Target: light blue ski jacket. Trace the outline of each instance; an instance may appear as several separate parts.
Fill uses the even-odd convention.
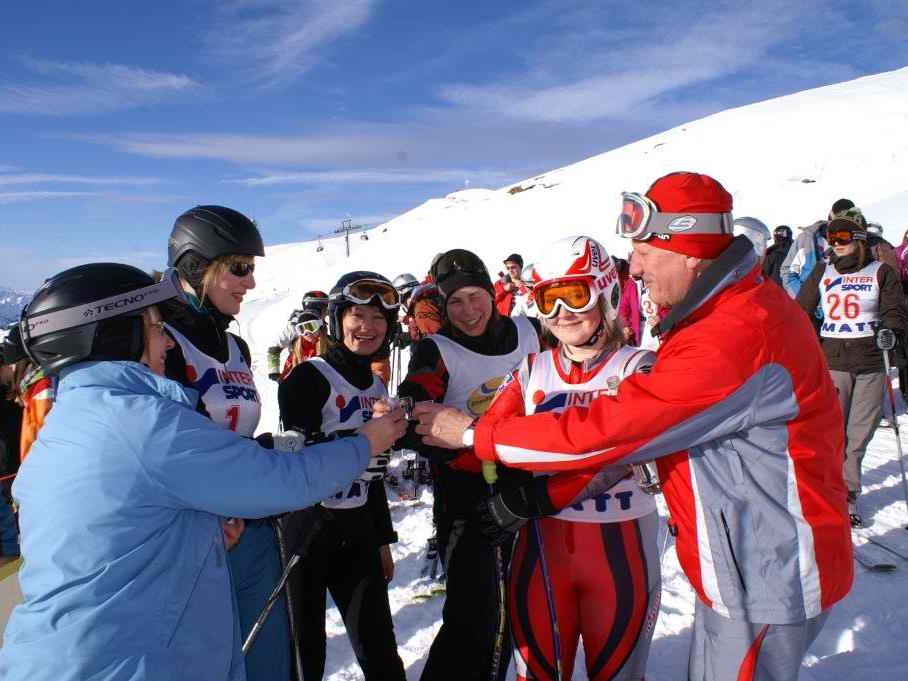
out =
[[[183,387],[135,362],[80,363],[62,373],[55,403],[12,489],[20,506],[23,564],[19,575],[24,601],[11,615],[0,656],[0,679],[7,681],[243,681],[244,675],[235,607],[219,517],[257,518],[308,506],[343,489],[365,469],[370,453],[367,438],[358,436],[316,445],[294,454],[267,450],[195,412],[190,394]]]

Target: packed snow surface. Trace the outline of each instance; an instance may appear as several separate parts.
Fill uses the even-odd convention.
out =
[[[251,344],[264,405],[261,430],[277,429],[276,388],[265,374],[265,353],[307,289],[328,289],[343,272],[360,269],[375,270],[391,278],[405,271],[422,277],[435,253],[454,247],[470,248],[484,258],[494,278],[504,256],[516,251],[529,263],[539,249],[559,237],[584,233],[600,239],[613,254],[624,255],[628,245],[613,234],[622,191],[644,191],[656,177],[677,169],[704,172],[717,177],[735,197],[735,216],[756,216],[772,227],[784,223],[796,228],[824,218],[835,198],[851,197],[871,221],[881,223],[890,242],[899,243],[908,224],[908,68],[721,112],[575,164],[496,190],[473,188],[431,200],[371,231],[369,241],[351,238],[352,256],[345,257],[343,239],[325,239],[320,253],[315,242],[270,246],[256,273],[258,287],[249,294],[239,321],[240,332]],[[908,561],[867,545],[866,554],[897,564],[895,573],[872,573],[857,565],[854,590],[835,610],[808,655],[802,679],[832,681],[908,678]],[[440,619],[443,597],[419,602],[412,597],[427,587],[418,577],[432,523],[428,491],[420,502],[394,502],[392,513],[401,540],[393,547],[398,570],[389,590],[399,648],[410,679],[417,679]],[[901,495],[893,430],[880,429],[865,458],[864,509],[871,534],[908,557],[908,515]],[[663,562],[662,606],[646,674],[650,681],[685,679],[685,664],[693,607],[693,593],[681,572],[670,540]],[[333,680],[361,678],[336,609],[328,612],[328,665]]]

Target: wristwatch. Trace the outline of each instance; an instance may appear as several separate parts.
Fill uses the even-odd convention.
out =
[[[471,423],[464,432],[462,436],[462,445],[468,448],[473,447],[475,434],[475,428],[478,422],[479,418],[477,416]]]

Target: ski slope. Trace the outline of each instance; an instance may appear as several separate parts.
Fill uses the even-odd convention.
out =
[[[644,191],[655,178],[674,170],[704,171],[718,178],[735,197],[735,216],[754,215],[772,227],[784,223],[796,228],[824,217],[834,199],[847,196],[863,209],[868,219],[882,224],[887,238],[897,245],[908,225],[908,72],[906,68],[721,112],[586,160],[498,189],[469,189],[431,200],[369,232],[369,242],[352,236],[350,258],[345,258],[343,238],[323,240],[324,250],[317,253],[315,242],[270,246],[255,272],[259,287],[249,293],[238,323],[253,352],[257,382],[264,400],[261,430],[277,428],[276,387],[265,375],[265,352],[306,289],[328,290],[341,273],[358,269],[377,270],[390,278],[407,271],[422,277],[434,253],[455,247],[467,247],[482,256],[493,275],[502,268],[501,258],[517,250],[529,263],[540,248],[563,235],[589,234],[603,241],[611,252],[623,256],[629,246],[613,234],[622,190]],[[871,573],[858,565],[853,593],[836,607],[808,656],[803,679],[829,681],[908,678],[908,560],[882,554],[899,567],[894,573]],[[392,513],[401,541],[393,547],[398,570],[390,592],[399,648],[410,679],[417,679],[441,615],[442,598],[416,603],[412,596],[423,588],[418,576],[431,525],[428,493],[421,502],[396,502]],[[892,430],[879,430],[865,459],[865,512],[870,532],[908,557],[908,518],[899,485]],[[646,677],[652,681],[683,679],[694,598],[669,543],[664,559],[662,605]],[[333,680],[361,678],[337,613],[332,607],[328,617],[328,669]],[[876,558],[881,550],[869,546],[865,550]]]

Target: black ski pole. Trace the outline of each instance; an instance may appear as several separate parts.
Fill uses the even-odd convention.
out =
[[[281,576],[277,584],[267,600],[263,610],[255,622],[242,646],[242,651],[244,655],[248,653],[264,625],[282,591],[285,587],[291,573],[301,559],[306,556],[311,543],[329,518],[328,513],[322,506],[317,505],[296,513],[306,514],[306,523],[297,529],[291,540],[286,543],[290,546],[290,556],[287,561]]]
[[[276,586],[270,595],[262,612],[257,619],[250,631],[242,647],[242,651],[245,656],[248,653],[265,623],[282,591],[283,591],[291,572],[300,560],[300,556],[295,554],[290,557]]]
[[[297,632],[294,606],[289,582],[285,580],[284,591],[287,607],[294,665],[296,676],[296,681],[303,681],[302,657]],[[274,519],[273,523],[278,545],[281,564],[283,571],[287,569],[288,564],[286,543],[280,519]]]
[[[502,549],[499,544],[493,547],[496,566],[499,596],[499,621],[493,649],[491,676],[491,681],[497,681],[500,669],[507,623],[506,598],[507,593],[506,582],[506,576]],[[482,474],[490,489],[494,494],[494,484],[498,478],[495,462],[482,461]]]

